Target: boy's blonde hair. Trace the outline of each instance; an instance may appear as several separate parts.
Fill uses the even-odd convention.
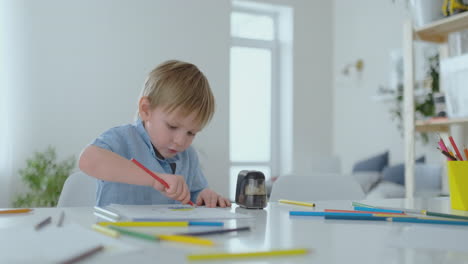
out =
[[[203,128],[211,119],[214,113],[215,105],[214,97],[207,79],[203,73],[193,64],[176,60],[169,60],[161,64],[151,71],[146,79],[144,88],[141,96],[147,97],[150,103],[151,110],[157,107],[163,107],[163,109],[169,113],[177,109],[180,110],[182,115],[187,116],[195,112],[196,114],[195,121]]]

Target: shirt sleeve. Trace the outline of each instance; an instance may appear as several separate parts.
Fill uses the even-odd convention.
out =
[[[199,194],[203,189],[208,188],[208,183],[201,169],[197,153],[196,153],[195,149],[191,148],[190,154],[192,163],[193,163],[193,178],[192,183],[190,187],[191,196],[191,200],[195,203],[197,198]]]
[[[98,147],[111,151],[123,157],[128,158],[128,148],[126,142],[124,138],[125,136],[119,128],[111,128],[103,133],[94,140],[91,144]]]

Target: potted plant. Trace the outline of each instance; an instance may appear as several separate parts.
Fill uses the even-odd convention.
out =
[[[415,102],[415,118],[418,120],[422,120],[436,117],[436,105],[434,100],[434,96],[439,94],[439,55],[437,54],[428,57],[428,63],[427,78],[421,82],[418,83],[416,91]],[[403,130],[403,84],[399,83],[395,89],[386,88],[381,86],[377,92],[381,95],[390,95],[391,97],[392,107],[390,108],[390,112],[392,119],[397,121],[397,126],[401,133]],[[427,133],[418,133],[423,143],[428,143],[429,138]]]
[[[29,190],[26,193],[18,195],[13,202],[13,207],[52,207],[56,206],[64,183],[66,179],[70,174],[75,165],[75,158],[71,157],[66,160],[60,162],[56,161],[56,153],[54,148],[49,146],[45,152],[36,152],[32,158],[26,160],[26,168],[19,170],[22,180],[27,186]]]

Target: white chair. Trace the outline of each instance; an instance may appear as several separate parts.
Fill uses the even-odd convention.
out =
[[[58,202],[57,207],[66,207],[89,206],[94,206],[96,202],[96,190],[97,186],[96,179],[91,177],[84,173],[79,171],[72,174],[67,178],[65,182],[61,193]]]
[[[364,193],[359,185],[351,175],[344,175],[336,173],[322,173],[317,172],[306,175],[285,175],[278,178],[273,185],[270,197],[270,201],[275,202],[280,199],[284,199],[302,201],[335,200],[353,199],[358,200],[364,199]]]

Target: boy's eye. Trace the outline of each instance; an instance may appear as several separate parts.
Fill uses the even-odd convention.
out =
[[[178,127],[168,124],[167,125],[169,129],[175,129]]]
[[[193,137],[194,136],[197,134],[192,132],[187,132],[188,135]]]

